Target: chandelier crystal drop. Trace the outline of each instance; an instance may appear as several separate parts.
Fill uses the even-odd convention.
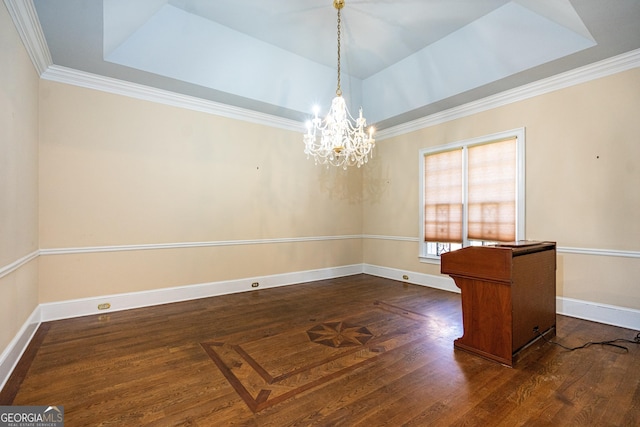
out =
[[[344,6],[344,0],[334,0],[333,5],[337,10],[337,83],[336,96],[332,101],[330,111],[324,119],[319,118],[316,108],[314,118],[306,123],[307,131],[304,136],[305,150],[307,157],[313,156],[315,163],[331,165],[341,167],[346,170],[348,166],[355,166],[360,167],[367,162],[372,155],[372,150],[375,144],[373,136],[374,128],[370,127],[366,132],[366,120],[363,116],[362,108],[360,108],[358,118],[354,119],[348,111],[340,86],[340,62],[341,10]]]

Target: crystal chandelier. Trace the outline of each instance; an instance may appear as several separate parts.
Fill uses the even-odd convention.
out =
[[[307,122],[307,132],[304,136],[305,150],[307,157],[313,156],[316,164],[324,164],[342,167],[346,170],[348,166],[356,165],[360,167],[370,159],[375,142],[373,136],[374,128],[370,127],[368,132],[365,131],[366,121],[360,108],[358,119],[354,119],[349,112],[342,94],[340,83],[341,10],[345,4],[345,0],[333,0],[333,5],[337,10],[337,83],[336,96],[332,101],[330,111],[322,121],[318,116],[318,109],[314,111],[315,117]]]

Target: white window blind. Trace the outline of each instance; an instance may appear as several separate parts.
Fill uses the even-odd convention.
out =
[[[425,156],[425,195],[424,215],[425,223],[425,241],[457,243],[462,243],[463,206],[462,201],[462,158],[462,149],[449,151]]]
[[[468,165],[467,169],[468,177],[468,235],[469,239],[506,242],[515,240],[516,231],[516,138],[508,140],[470,147],[468,151]]]

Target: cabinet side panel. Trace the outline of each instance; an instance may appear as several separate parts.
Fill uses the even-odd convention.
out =
[[[512,309],[510,293],[511,286],[502,283],[471,279],[453,276],[457,286],[461,288],[463,312],[464,335],[455,342],[456,346],[510,365],[512,354],[511,346],[512,340]]]
[[[513,351],[516,351],[538,336],[534,331],[535,326],[542,333],[555,326],[556,322],[556,309],[555,305],[556,291],[556,249],[552,249],[513,258],[512,302],[513,306]]]

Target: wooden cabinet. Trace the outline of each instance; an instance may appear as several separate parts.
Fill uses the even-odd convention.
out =
[[[555,335],[556,315],[556,245],[552,242],[534,242],[526,241],[491,246],[468,247],[441,255],[441,273],[450,275],[461,290],[463,323],[464,335],[453,342],[455,347],[513,367],[519,352],[543,334]]]

